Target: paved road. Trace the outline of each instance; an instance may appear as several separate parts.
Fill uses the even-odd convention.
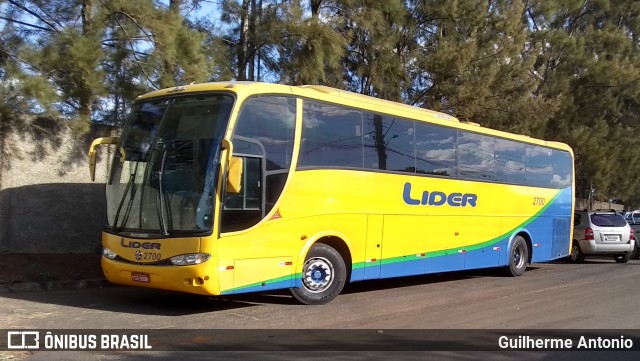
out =
[[[12,294],[0,293],[0,324],[2,329],[43,329],[56,328],[79,329],[360,329],[364,330],[423,329],[517,329],[549,329],[556,330],[579,329],[640,329],[640,260],[633,260],[626,264],[618,264],[608,259],[594,259],[578,265],[561,262],[532,265],[524,276],[516,278],[502,277],[500,272],[487,270],[358,283],[350,286],[335,300],[325,306],[304,306],[296,304],[286,292],[280,293],[238,296],[234,298],[211,298],[144,289],[117,287],[69,291]],[[142,353],[108,352],[90,353],[90,357],[102,360],[159,359],[205,359],[201,353],[147,352]],[[8,355],[2,352],[0,359],[53,360],[85,360],[89,353],[77,352],[37,352]],[[398,359],[430,359],[477,359],[478,352],[443,352],[437,353],[399,353]],[[294,359],[300,354],[288,352],[256,353],[242,352],[218,353],[219,359],[257,359]],[[523,354],[511,351],[505,354],[490,353],[491,359],[555,360],[555,353],[541,352]],[[324,359],[328,356],[342,360],[346,354],[335,354],[320,351],[310,353],[309,361]],[[348,360],[381,358],[380,352],[349,353]],[[619,360],[640,358],[634,352],[623,352],[613,356]],[[594,353],[595,360],[604,353]],[[589,355],[580,352],[581,359]]]

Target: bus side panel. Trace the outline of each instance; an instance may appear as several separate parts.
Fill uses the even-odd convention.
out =
[[[494,241],[483,243],[476,243],[480,240],[487,239],[487,230],[500,230],[501,222],[500,217],[434,216],[385,216],[382,277],[384,278],[469,269],[499,266],[501,243],[506,244],[508,240],[503,237],[499,237]]]
[[[264,220],[259,226],[253,227],[245,231],[223,234],[220,239],[219,269],[221,280],[221,294],[230,294],[265,291],[300,286],[301,271],[309,248],[325,236],[342,237],[351,254],[345,256],[345,264],[350,257],[354,263],[364,264],[367,229],[367,217],[363,215],[344,214],[313,217],[294,218],[280,208],[281,218]],[[228,283],[232,279],[233,284]]]
[[[572,199],[573,195],[571,187],[559,191],[556,197],[549,199],[542,212],[533,217],[522,226],[530,233],[532,240],[532,262],[546,262],[568,256],[571,240]],[[508,261],[508,257],[505,253],[503,260],[505,265]]]
[[[373,242],[363,246],[355,246],[351,251],[355,253],[362,252],[362,258],[355,257],[351,281],[375,278],[380,267],[380,277],[385,278],[456,270],[494,267],[508,264],[508,244],[519,229],[531,235],[534,246],[543,248],[533,250],[534,261],[552,260],[553,238],[567,242],[569,237],[554,236],[554,219],[560,217],[571,218],[571,188],[562,190],[427,177],[408,177],[403,175],[349,170],[308,170],[295,172],[289,189],[296,191],[283,199],[281,211],[314,218],[318,214],[334,213],[361,214],[369,218],[369,226],[365,233],[372,241],[379,233],[378,217],[383,216],[381,264],[374,263],[376,251],[371,249]],[[437,192],[449,197],[437,196],[432,204],[431,196]],[[463,195],[475,201],[460,202]],[[326,224],[337,230],[342,229],[332,224]],[[549,223],[544,217],[550,217]]]
[[[272,257],[270,258],[244,259],[239,259],[234,261],[234,269],[233,273],[234,279],[234,286],[242,288],[244,292],[261,291],[289,288],[293,286],[292,261],[293,257]]]
[[[500,261],[500,254],[503,249],[501,245],[505,241],[503,236],[498,237],[498,242],[491,240],[477,244],[477,240],[483,240],[487,239],[487,230],[496,229],[503,230],[503,217],[458,217],[460,222],[466,226],[462,228],[460,236],[466,239],[465,245],[466,245],[465,251],[466,255],[464,269],[472,269],[498,266]]]
[[[382,264],[381,277],[384,278],[423,274],[426,272],[425,254],[443,250],[444,239],[436,235],[436,230],[431,227],[424,221],[429,218],[417,216],[384,215],[384,224],[382,250]]]
[[[513,238],[517,233],[523,232],[529,236],[531,241],[532,262],[546,262],[568,256],[571,239],[572,201],[573,194],[571,187],[561,190],[553,197],[547,197],[548,203],[536,214],[529,218],[523,217],[505,217],[504,222],[508,225],[503,227],[507,238],[500,243],[501,250],[500,265],[508,265],[509,261],[508,249]]]
[[[383,216],[379,215],[369,215],[368,217],[366,246],[365,255],[365,267],[359,268],[354,268],[352,271],[351,281],[367,279],[379,279],[381,275],[382,241],[383,243]]]

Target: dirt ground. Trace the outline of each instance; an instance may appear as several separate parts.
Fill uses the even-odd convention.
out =
[[[0,361],[17,361],[22,360],[32,355],[33,353],[34,352],[26,351],[0,351]]]
[[[86,253],[66,254],[57,253],[53,254],[0,254],[0,286],[10,286],[29,282],[70,281],[104,279],[100,264],[100,254],[94,253]],[[0,361],[18,361],[29,357],[34,352],[26,351],[0,351]]]
[[[101,255],[96,253],[55,253],[51,254],[0,254],[0,285],[9,285],[21,282],[38,282],[96,279],[104,278],[100,265],[100,259]]]

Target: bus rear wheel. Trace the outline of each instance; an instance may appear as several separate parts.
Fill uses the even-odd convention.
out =
[[[509,250],[509,264],[505,267],[505,271],[508,276],[514,276],[512,277],[521,276],[525,271],[527,266],[529,254],[529,250],[526,242],[522,236],[516,236],[513,241]]]
[[[312,246],[307,255],[302,271],[302,287],[298,288],[292,288],[291,292],[294,297],[303,304],[312,305],[326,304],[339,295],[345,285],[346,279],[346,267],[343,258],[335,249],[328,245],[319,243]]]

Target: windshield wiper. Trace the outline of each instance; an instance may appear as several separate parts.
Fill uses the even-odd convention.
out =
[[[130,212],[131,207],[136,191],[137,186],[132,187],[138,168],[138,163],[136,163],[134,171],[130,175],[130,176],[115,214],[114,221],[112,227],[112,231],[116,231],[118,228],[118,223],[119,215],[128,193],[130,188],[132,189],[131,194],[127,207],[127,211],[125,214],[123,223],[125,223],[128,216]]]
[[[168,236],[169,234],[167,227],[167,222],[166,220],[164,199],[165,197],[163,190],[163,173],[167,154],[167,150],[164,148],[160,169],[157,173],[159,185],[158,189],[158,193],[159,201],[155,204],[159,203],[158,212],[159,212],[158,216],[161,229],[163,235]]]

